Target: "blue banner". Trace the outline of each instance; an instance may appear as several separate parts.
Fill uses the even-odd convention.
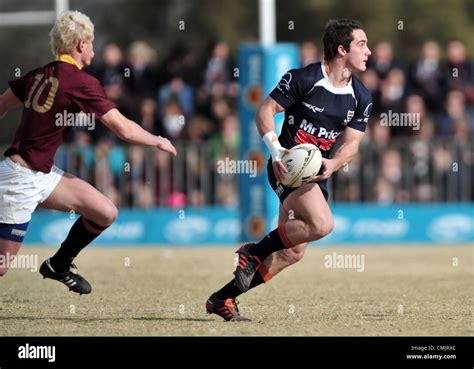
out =
[[[409,242],[434,243],[457,243],[474,241],[474,204],[428,204],[424,205],[410,204],[403,204],[386,206],[380,205],[358,205],[335,205],[331,206],[334,218],[334,231],[325,238],[316,242],[325,244],[340,243],[352,243],[375,244]]]
[[[474,204],[446,204],[418,205],[412,204],[381,206],[370,204],[338,205],[331,205],[335,222],[334,230],[330,235],[314,244],[396,244],[423,243],[427,244],[464,243],[474,242]],[[161,209],[147,210],[139,210],[121,209],[117,221],[101,235],[94,243],[100,245],[127,245],[139,244],[152,246],[183,245],[191,246],[214,245],[234,245],[240,243],[241,221],[238,209],[222,208],[201,208],[180,210]],[[44,244],[57,247],[65,238],[75,220],[67,213],[40,210],[34,213],[24,243]]]
[[[122,245],[141,244],[153,246],[157,244],[168,245],[192,245],[199,246],[203,244],[235,244],[239,242],[241,229],[237,210],[225,208],[210,208],[186,209],[179,210],[164,209],[142,210],[120,209],[118,219],[93,243],[108,245]],[[25,238],[25,243],[44,243],[50,245],[58,245],[64,240],[75,220],[67,213],[40,210],[34,213]]]
[[[299,66],[299,53],[297,44],[282,43],[269,47],[264,47],[258,44],[241,45],[239,52],[239,78],[241,91],[239,101],[239,116],[241,131],[241,160],[255,161],[257,165],[257,175],[253,178],[241,174],[239,183],[240,193],[242,236],[242,240],[257,240],[276,227],[278,215],[278,201],[267,181],[266,164],[269,157],[269,153],[261,139],[255,123],[255,114],[260,104],[277,84],[279,80],[288,70]],[[279,134],[284,117],[283,114],[279,114],[275,117],[276,129]]]

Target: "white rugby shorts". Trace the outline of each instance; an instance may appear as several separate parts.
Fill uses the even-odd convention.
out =
[[[23,167],[16,163],[7,157],[0,162],[0,223],[13,224],[22,224],[30,221],[33,213],[38,205],[46,200],[55,188],[65,173],[54,165],[49,173],[45,173]]]

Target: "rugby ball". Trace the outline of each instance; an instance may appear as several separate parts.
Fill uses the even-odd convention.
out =
[[[322,156],[320,150],[314,144],[300,144],[290,149],[290,152],[283,156],[282,161],[288,169],[288,173],[284,173],[284,178],[282,182],[285,186],[295,188],[299,187],[311,181],[312,178],[318,174],[322,164]]]

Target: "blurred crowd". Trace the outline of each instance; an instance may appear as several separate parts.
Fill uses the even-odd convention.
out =
[[[137,41],[125,48],[113,43],[106,43],[97,62],[87,71],[99,79],[108,97],[116,103],[122,113],[153,133],[167,137],[176,144],[181,154],[176,159],[154,149],[125,145],[100,123],[94,130],[76,128],[57,158],[67,170],[90,181],[122,207],[174,207],[216,205],[238,206],[238,175],[216,173],[216,161],[227,158],[238,159],[240,142],[237,103],[239,88],[235,64],[229,45],[222,41],[213,42],[200,54],[189,45],[177,43],[168,54],[158,56],[156,50],[145,42]],[[382,42],[374,46],[367,71],[358,76],[372,93],[374,105],[360,156],[344,170],[336,174],[337,180],[332,183],[334,201],[372,201],[383,203],[414,201],[435,201],[464,200],[457,193],[464,191],[465,181],[469,184],[467,200],[474,200],[470,184],[473,167],[472,137],[474,132],[474,66],[467,56],[466,49],[461,41],[453,40],[443,47],[435,41],[427,41],[421,47],[418,59],[409,65],[403,65],[398,61],[390,43]],[[314,42],[300,43],[301,66],[321,60],[322,56]],[[392,115],[410,113],[410,119],[419,119],[418,129],[413,125],[388,124],[381,119],[387,111]]]

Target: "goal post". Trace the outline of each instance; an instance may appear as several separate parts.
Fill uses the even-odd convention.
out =
[[[53,24],[60,14],[69,9],[69,0],[54,0],[54,10],[42,10],[7,12],[0,12],[0,27],[25,26],[29,26],[46,25]]]

